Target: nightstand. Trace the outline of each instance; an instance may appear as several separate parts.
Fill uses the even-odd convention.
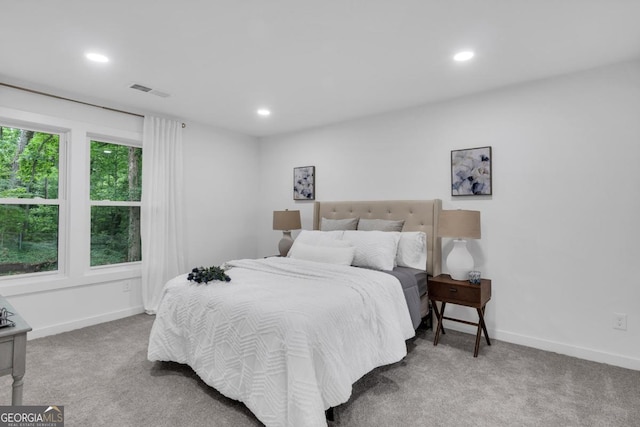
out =
[[[11,374],[13,378],[12,391],[12,405],[22,406],[23,384],[23,378],[25,373],[26,363],[26,352],[27,332],[33,330],[22,318],[6,300],[4,297],[0,296],[0,308],[3,307],[14,314],[9,318],[15,325],[0,328],[0,376]]]
[[[434,340],[434,346],[437,346],[440,336],[440,332],[445,333],[442,323],[443,319],[454,321],[471,325],[477,326],[476,338],[474,352],[474,357],[477,357],[479,348],[482,331],[484,331],[485,338],[488,345],[492,345],[487,331],[484,319],[484,315],[486,304],[491,298],[491,280],[487,279],[482,279],[480,284],[471,284],[466,281],[460,281],[452,279],[449,275],[443,274],[428,279],[428,295],[435,313],[437,320],[437,327]],[[476,308],[479,318],[478,324],[464,320],[452,318],[444,316],[445,308],[447,303],[454,304]],[[441,302],[441,307],[439,310],[435,301]]]

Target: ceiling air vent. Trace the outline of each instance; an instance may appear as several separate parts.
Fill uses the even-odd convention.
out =
[[[169,94],[155,89],[150,88],[140,84],[134,83],[129,86],[129,88],[152,94],[161,97],[166,98],[170,96]]]
[[[142,85],[138,84],[132,84],[130,87],[130,88],[138,90],[145,92],[149,92],[153,90],[152,89]]]

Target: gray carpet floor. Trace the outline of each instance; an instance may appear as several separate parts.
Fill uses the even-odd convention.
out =
[[[472,357],[474,336],[449,330],[436,348],[432,345],[433,331],[419,329],[416,337],[408,342],[409,355],[399,363],[374,370],[356,383],[350,401],[337,408],[337,419],[332,426],[591,426],[640,426],[640,372],[596,363],[493,340],[490,347],[483,342],[478,359]],[[147,362],[146,353],[149,333],[154,317],[143,314],[28,342],[24,397],[25,405],[65,405],[65,426],[153,426],[257,426],[261,425],[243,404],[226,398],[202,382],[189,367],[173,363]],[[11,377],[1,377],[0,404],[8,405],[11,400]]]

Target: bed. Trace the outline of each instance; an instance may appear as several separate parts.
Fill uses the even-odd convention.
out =
[[[430,318],[429,303],[426,285],[426,276],[436,276],[441,274],[441,239],[436,236],[439,215],[442,209],[442,203],[440,199],[430,200],[363,201],[314,202],[313,230],[319,230],[321,218],[338,219],[359,218],[404,221],[402,232],[422,231],[426,234],[427,256],[426,274],[410,269],[401,269],[403,274],[415,274],[417,283],[417,289],[420,318]],[[415,303],[416,291],[410,287],[405,287],[404,291],[407,302],[410,307]],[[416,316],[412,314],[412,320],[415,326]]]
[[[186,281],[186,275],[177,276],[166,284],[149,340],[148,359],[152,361],[171,361],[189,365],[203,381],[227,397],[241,401],[267,426],[326,426],[325,411],[349,400],[353,383],[376,367],[398,362],[407,354],[405,340],[414,336],[414,322],[407,308],[407,292],[393,275],[365,268],[355,268],[347,265],[327,264],[296,258],[271,257],[257,260],[236,260],[228,262],[230,281],[199,284]],[[434,266],[439,266],[439,245],[433,234],[441,204],[439,200],[425,201],[359,202],[315,202],[314,228],[318,228],[321,217],[334,219],[355,218],[404,220],[404,231],[424,231],[427,235],[427,273],[438,274]],[[423,303],[423,313],[428,314],[428,303]]]

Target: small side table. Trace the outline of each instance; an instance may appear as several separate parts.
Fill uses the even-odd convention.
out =
[[[440,333],[446,334],[442,324],[443,319],[454,321],[471,325],[477,326],[476,338],[474,352],[474,358],[478,355],[481,333],[484,331],[485,338],[488,345],[492,345],[487,331],[484,319],[484,315],[486,304],[491,298],[491,280],[487,279],[482,279],[480,284],[471,284],[466,281],[460,281],[452,279],[449,275],[443,274],[428,279],[428,295],[433,307],[438,322],[434,340],[434,347],[438,344]],[[444,316],[445,308],[447,303],[461,305],[476,308],[479,318],[478,323]],[[440,311],[436,304],[436,300],[441,302]]]
[[[15,326],[9,326],[0,328],[0,376],[11,374],[13,376],[12,395],[12,406],[22,405],[23,385],[23,379],[26,368],[26,342],[27,332],[33,330],[21,317],[7,301],[4,297],[0,296],[0,308],[4,307],[8,311],[14,314],[9,319],[15,323]]]

